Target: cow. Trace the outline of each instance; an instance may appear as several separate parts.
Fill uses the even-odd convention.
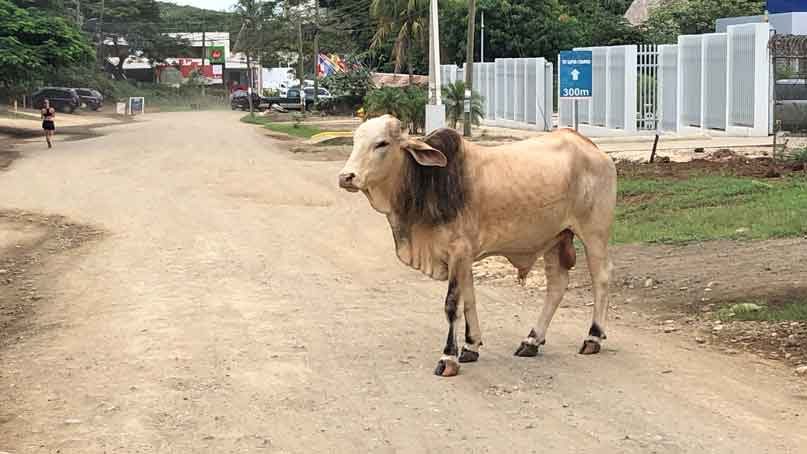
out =
[[[611,265],[608,248],[616,201],[617,179],[614,161],[591,141],[572,130],[561,129],[541,137],[490,147],[483,147],[465,140],[453,129],[437,129],[422,140],[407,136],[396,117],[386,115],[365,121],[355,132],[352,151],[338,177],[340,187],[350,192],[363,192],[373,209],[386,216],[391,229],[397,256],[401,262],[439,281],[449,281],[444,308],[448,323],[447,340],[435,370],[436,375],[446,377],[457,375],[461,364],[478,361],[482,338],[476,308],[472,264],[489,256],[503,256],[516,268],[519,281],[525,279],[539,257],[543,257],[546,279],[546,299],[537,322],[515,352],[518,357],[534,357],[545,343],[547,328],[567,289],[570,269],[575,266],[576,254],[573,240],[576,235],[583,244],[593,287],[593,319],[579,354],[598,354],[606,337],[605,326]],[[464,316],[464,345],[458,351],[459,312]]]

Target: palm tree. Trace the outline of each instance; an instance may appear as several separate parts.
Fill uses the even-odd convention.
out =
[[[261,51],[264,45],[264,32],[268,27],[264,27],[265,23],[271,16],[271,4],[266,4],[260,0],[239,0],[234,6],[234,13],[241,21],[241,27],[232,50],[238,52],[242,52],[246,55],[247,61],[247,69],[250,92],[254,84],[251,64],[252,58]],[[250,111],[250,115],[254,117],[254,108],[251,94],[248,98]]]
[[[464,119],[464,104],[465,82],[459,80],[446,86],[443,90],[443,100],[446,107],[446,116],[451,128],[456,129],[458,121]],[[471,123],[475,125],[479,126],[484,115],[483,106],[483,98],[477,91],[472,91],[471,102]]]
[[[385,43],[389,35],[395,35],[392,57],[395,63],[394,71],[398,73],[403,65],[407,64],[409,75],[409,85],[412,86],[413,76],[413,49],[418,47],[425,50],[428,32],[429,0],[372,0],[370,6],[370,13],[378,24],[377,28],[371,43],[371,48],[377,48]]]

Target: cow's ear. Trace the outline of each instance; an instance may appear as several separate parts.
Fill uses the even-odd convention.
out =
[[[447,158],[445,154],[423,142],[415,139],[409,139],[405,141],[404,147],[421,166],[447,167]]]

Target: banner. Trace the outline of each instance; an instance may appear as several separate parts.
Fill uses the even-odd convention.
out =
[[[317,73],[318,77],[326,77],[329,75],[336,73],[342,73],[347,71],[347,64],[343,58],[336,54],[327,55],[323,53],[318,56]]]

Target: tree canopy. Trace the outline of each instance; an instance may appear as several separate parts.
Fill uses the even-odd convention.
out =
[[[34,8],[24,8],[8,0],[0,0],[0,82],[6,86],[25,86],[44,79],[46,73],[62,66],[91,63],[94,52],[92,47],[76,27],[61,17],[50,13],[44,9]],[[49,5],[43,4],[38,6],[43,7]]]

